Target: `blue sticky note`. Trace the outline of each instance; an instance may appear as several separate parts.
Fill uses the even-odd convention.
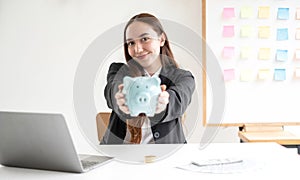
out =
[[[277,40],[279,41],[288,40],[288,28],[278,28],[277,31]]]
[[[288,20],[289,18],[289,8],[278,8],[277,17],[278,20]]]
[[[288,59],[288,50],[283,50],[277,49],[276,54],[276,60],[279,61],[287,61]]]
[[[274,80],[279,81],[284,81],[286,78],[286,70],[284,69],[274,69]]]

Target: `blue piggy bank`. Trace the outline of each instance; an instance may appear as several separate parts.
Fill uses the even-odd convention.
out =
[[[158,97],[161,92],[161,90],[160,85],[161,81],[158,76],[148,77],[136,77],[132,78],[128,76],[127,76],[123,78],[123,82],[124,86],[122,93],[125,94],[126,104],[128,106],[130,113],[131,116],[138,116],[140,113],[144,113],[148,116],[154,116],[157,104]]]

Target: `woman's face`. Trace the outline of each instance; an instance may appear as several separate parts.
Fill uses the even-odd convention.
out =
[[[149,71],[155,71],[161,66],[161,62],[159,57],[160,51],[160,47],[164,45],[164,41],[165,41],[164,35],[158,36],[158,34],[153,30],[151,26],[145,23],[141,22],[133,22],[133,23],[129,25],[126,31],[126,42],[128,46],[128,52],[131,57],[136,61],[145,69],[149,72]]]

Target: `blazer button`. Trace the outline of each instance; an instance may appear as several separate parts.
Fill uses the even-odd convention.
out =
[[[160,137],[160,133],[159,132],[155,132],[154,135],[155,138],[159,138]]]

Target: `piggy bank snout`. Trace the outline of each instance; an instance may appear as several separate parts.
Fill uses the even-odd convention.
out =
[[[150,102],[150,98],[151,98],[149,93],[145,92],[141,92],[137,94],[136,99],[136,103],[139,104],[148,104]]]
[[[143,113],[147,116],[152,117],[156,114],[155,113],[158,97],[161,92],[160,83],[161,81],[158,76],[148,77],[143,76],[139,77],[133,77],[125,76],[123,79],[124,88],[123,89],[123,93],[125,94],[126,100],[126,105],[127,105],[130,112],[130,115],[134,117],[140,115],[138,114]]]

